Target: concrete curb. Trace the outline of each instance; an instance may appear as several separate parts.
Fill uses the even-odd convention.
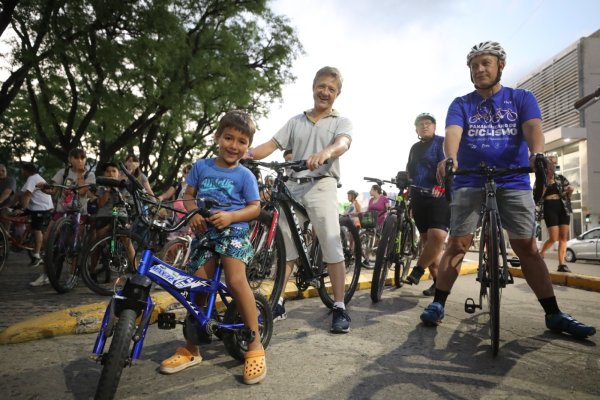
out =
[[[64,335],[98,332],[108,300],[97,303],[69,308],[26,320],[12,325],[0,332],[0,344],[13,344]],[[562,285],[600,292],[600,278],[575,274],[552,272],[550,276],[554,284]],[[164,312],[182,313],[181,318],[185,315],[185,311],[173,297],[165,292],[156,292],[151,295],[156,304],[151,320],[151,324],[155,322],[158,314]],[[371,274],[363,273],[356,290],[365,290],[371,288]],[[477,262],[465,262],[461,269],[461,275],[474,274],[477,269]],[[318,296],[316,289],[311,288],[300,294],[305,298]],[[509,268],[514,277],[523,277],[521,269],[517,268]],[[286,297],[291,298],[299,296],[298,291],[286,289]],[[386,280],[386,284],[393,285],[392,273]],[[429,275],[427,271],[422,280],[429,280]]]

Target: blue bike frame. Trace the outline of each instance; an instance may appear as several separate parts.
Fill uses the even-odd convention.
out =
[[[144,250],[137,274],[130,278],[123,289],[114,295],[105,312],[100,330],[93,348],[93,353],[98,356],[102,356],[106,340],[116,321],[116,317],[124,303],[137,304],[138,314],[143,311],[136,333],[133,338],[134,344],[131,356],[131,361],[139,359],[152,312],[155,306],[149,294],[150,285],[147,280],[151,281],[159,285],[180,302],[199,324],[200,328],[205,328],[207,323],[212,319],[218,294],[224,304],[228,307],[230,302],[226,297],[231,297],[225,284],[220,281],[222,273],[222,264],[218,262],[212,279],[205,279],[190,275],[166,263],[153,255],[152,250]],[[205,313],[192,302],[195,293],[208,293],[208,301]],[[245,328],[243,323],[231,324],[217,323],[218,329],[236,330]],[[144,292],[144,296],[127,296],[127,293],[135,293],[136,289]]]

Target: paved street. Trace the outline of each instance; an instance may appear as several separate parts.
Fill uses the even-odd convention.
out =
[[[135,366],[124,371],[117,395],[119,399],[149,398],[188,399],[214,398],[301,399],[425,398],[430,399],[516,398],[597,399],[600,395],[597,382],[600,371],[599,335],[583,342],[549,332],[544,326],[542,309],[522,279],[503,292],[500,354],[496,359],[491,358],[485,313],[467,315],[463,310],[464,299],[476,294],[474,275],[461,276],[448,302],[445,323],[434,329],[419,324],[418,316],[431,299],[419,295],[428,282],[415,287],[385,290],[383,302],[371,304],[368,291],[358,291],[350,305],[352,331],[346,335],[333,335],[328,332],[331,317],[317,298],[288,302],[288,320],[277,323],[268,354],[269,375],[264,382],[254,387],[241,384],[242,365],[230,358],[219,341],[204,348],[204,362],[199,366],[172,376],[159,375],[156,370],[161,360],[169,356],[182,339],[181,330],[161,331],[154,325],[150,328],[141,361]],[[66,336],[18,344],[0,346],[1,372],[0,390],[5,399],[83,399],[92,397],[101,368],[88,359],[95,338],[93,334]],[[600,327],[599,293],[564,287],[555,287],[561,308],[585,322]],[[52,297],[46,290],[22,288],[32,298],[48,299]]]

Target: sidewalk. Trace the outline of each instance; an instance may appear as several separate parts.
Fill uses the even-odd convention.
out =
[[[44,267],[32,268],[28,267],[29,259],[25,253],[10,253],[7,265],[0,275],[0,303],[2,307],[0,311],[0,344],[23,342],[61,335],[97,332],[109,297],[99,296],[89,290],[82,281],[71,293],[57,294],[50,285],[39,287],[32,287],[27,284],[37,277]],[[571,267],[574,273],[570,274],[558,273],[550,266],[553,283],[595,291],[600,291],[600,266],[591,264],[589,271],[595,271],[597,276],[578,274],[578,268]],[[153,299],[157,304],[153,318],[160,312],[177,310],[178,303],[166,292],[153,292]],[[477,253],[467,253],[460,275],[475,273]],[[363,270],[359,284],[358,290],[370,289],[372,270]],[[288,297],[296,297],[295,287],[290,281],[286,293]],[[316,290],[311,288],[304,293],[305,297],[317,296]],[[519,268],[510,268],[514,277],[523,277]],[[553,266],[550,253],[547,257],[548,263]],[[429,279],[427,272],[423,279]],[[425,283],[424,288],[429,286]],[[184,311],[183,307],[178,309]]]

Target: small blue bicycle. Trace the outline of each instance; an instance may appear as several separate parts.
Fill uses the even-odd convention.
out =
[[[152,313],[155,305],[149,294],[153,282],[163,288],[181,303],[189,313],[184,322],[176,321],[175,313],[161,313],[158,317],[158,329],[175,329],[177,322],[182,324],[185,338],[198,343],[204,343],[214,334],[222,339],[226,349],[231,356],[243,362],[248,345],[254,338],[254,333],[242,323],[235,304],[225,284],[220,281],[223,270],[221,264],[217,263],[213,278],[207,280],[186,273],[166,263],[155,256],[151,250],[147,249],[142,252],[141,260],[136,273],[128,277],[122,289],[117,289],[106,310],[93,350],[94,354],[103,367],[94,399],[113,399],[116,392],[123,368],[132,365],[140,356]],[[116,187],[125,187],[133,196],[135,207],[140,211],[145,203],[157,203],[146,194],[137,180],[121,165],[121,169],[128,176],[128,181],[119,181],[103,178],[99,184]],[[263,295],[255,293],[260,339],[264,349],[268,346],[273,330],[272,312],[268,302]],[[221,205],[206,199],[204,206],[188,214],[173,227],[161,227],[167,232],[176,231],[188,223],[197,212],[206,217],[210,215],[209,208]],[[201,309],[192,301],[197,293],[207,293],[207,308]],[[145,223],[151,226],[152,222],[148,217],[143,217]],[[109,350],[105,354],[104,349],[111,336]],[[217,307],[217,296],[221,299],[223,307]],[[202,246],[211,247],[207,240]]]

